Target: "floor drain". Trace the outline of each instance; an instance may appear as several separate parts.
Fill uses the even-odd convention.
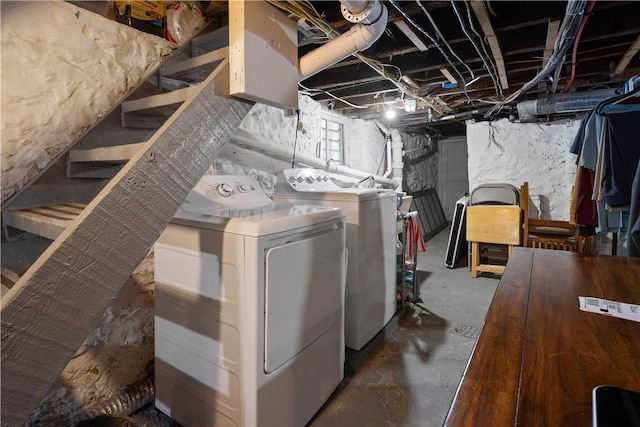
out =
[[[477,328],[473,326],[469,325],[462,325],[454,328],[453,331],[458,334],[467,338],[474,339],[476,339],[479,335],[480,330]]]

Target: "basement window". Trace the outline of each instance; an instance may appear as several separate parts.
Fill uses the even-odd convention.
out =
[[[321,132],[320,157],[326,160],[331,160],[338,164],[344,164],[344,124],[342,119],[340,118],[332,116],[321,117]]]

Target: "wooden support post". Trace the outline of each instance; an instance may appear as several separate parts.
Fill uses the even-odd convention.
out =
[[[218,95],[228,92],[228,64],[226,60],[199,87],[86,208],[74,223],[63,232],[3,298],[1,315],[2,333],[2,385],[2,425],[22,425],[32,412],[101,317],[109,303],[117,294],[131,273],[142,260],[188,194],[238,127],[251,108],[251,104]]]

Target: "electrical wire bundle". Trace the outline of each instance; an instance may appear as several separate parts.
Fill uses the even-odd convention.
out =
[[[498,81],[496,64],[485,48],[482,37],[474,28],[468,4],[464,2],[466,9],[469,27],[464,21],[463,16],[455,0],[449,0],[463,31],[480,57],[484,67],[492,81],[496,94],[496,100],[476,100],[480,102],[496,104],[485,112],[485,117],[489,117],[500,111],[505,105],[511,103],[523,93],[534,87],[545,78],[553,73],[552,82],[552,92],[555,92],[567,51],[573,46],[580,32],[588,2],[592,5],[595,0],[568,0],[565,14],[554,42],[553,53],[544,67],[535,77],[505,99]],[[439,51],[460,79],[466,97],[471,104],[473,103],[466,90],[466,80],[457,65],[463,64],[472,81],[476,80],[474,72],[453,50],[443,37],[434,20],[420,0],[415,0],[429,20],[437,37],[432,35],[414,21],[400,6],[397,0],[388,1],[403,17],[408,22],[430,41]],[[402,95],[423,102],[442,118],[445,113],[439,103],[425,95],[420,95],[417,90],[402,81],[403,73],[397,66],[379,61],[365,56],[360,53],[352,54],[370,67],[400,90]],[[269,0],[271,4],[286,12],[292,16],[305,21],[319,29],[330,41],[340,35],[309,1],[291,1]],[[367,108],[371,105],[355,105],[324,90],[311,89],[300,84],[301,88],[311,94],[315,91],[322,92],[354,108]],[[452,60],[442,44],[446,46],[450,54],[458,60],[457,64]],[[391,73],[387,68],[396,68],[398,75]],[[479,46],[469,30],[470,29],[480,41]]]
[[[523,93],[535,86],[546,77],[555,71],[555,77],[553,80],[553,85],[552,92],[555,92],[561,69],[565,60],[565,56],[568,50],[573,44],[580,27],[581,23],[584,18],[584,12],[587,5],[587,0],[570,0],[567,4],[565,15],[557,35],[554,41],[554,49],[551,57],[543,69],[530,81],[521,88],[512,94],[506,99],[487,111],[484,117],[488,117],[501,110],[504,105],[513,101]]]

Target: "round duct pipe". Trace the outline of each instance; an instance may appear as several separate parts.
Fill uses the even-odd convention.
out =
[[[615,95],[615,89],[602,89],[589,92],[582,92],[566,93],[546,96],[534,100],[524,101],[517,104],[518,115],[521,122],[533,121],[537,116],[541,116],[562,113],[568,113],[586,111],[593,109],[602,101]]]

